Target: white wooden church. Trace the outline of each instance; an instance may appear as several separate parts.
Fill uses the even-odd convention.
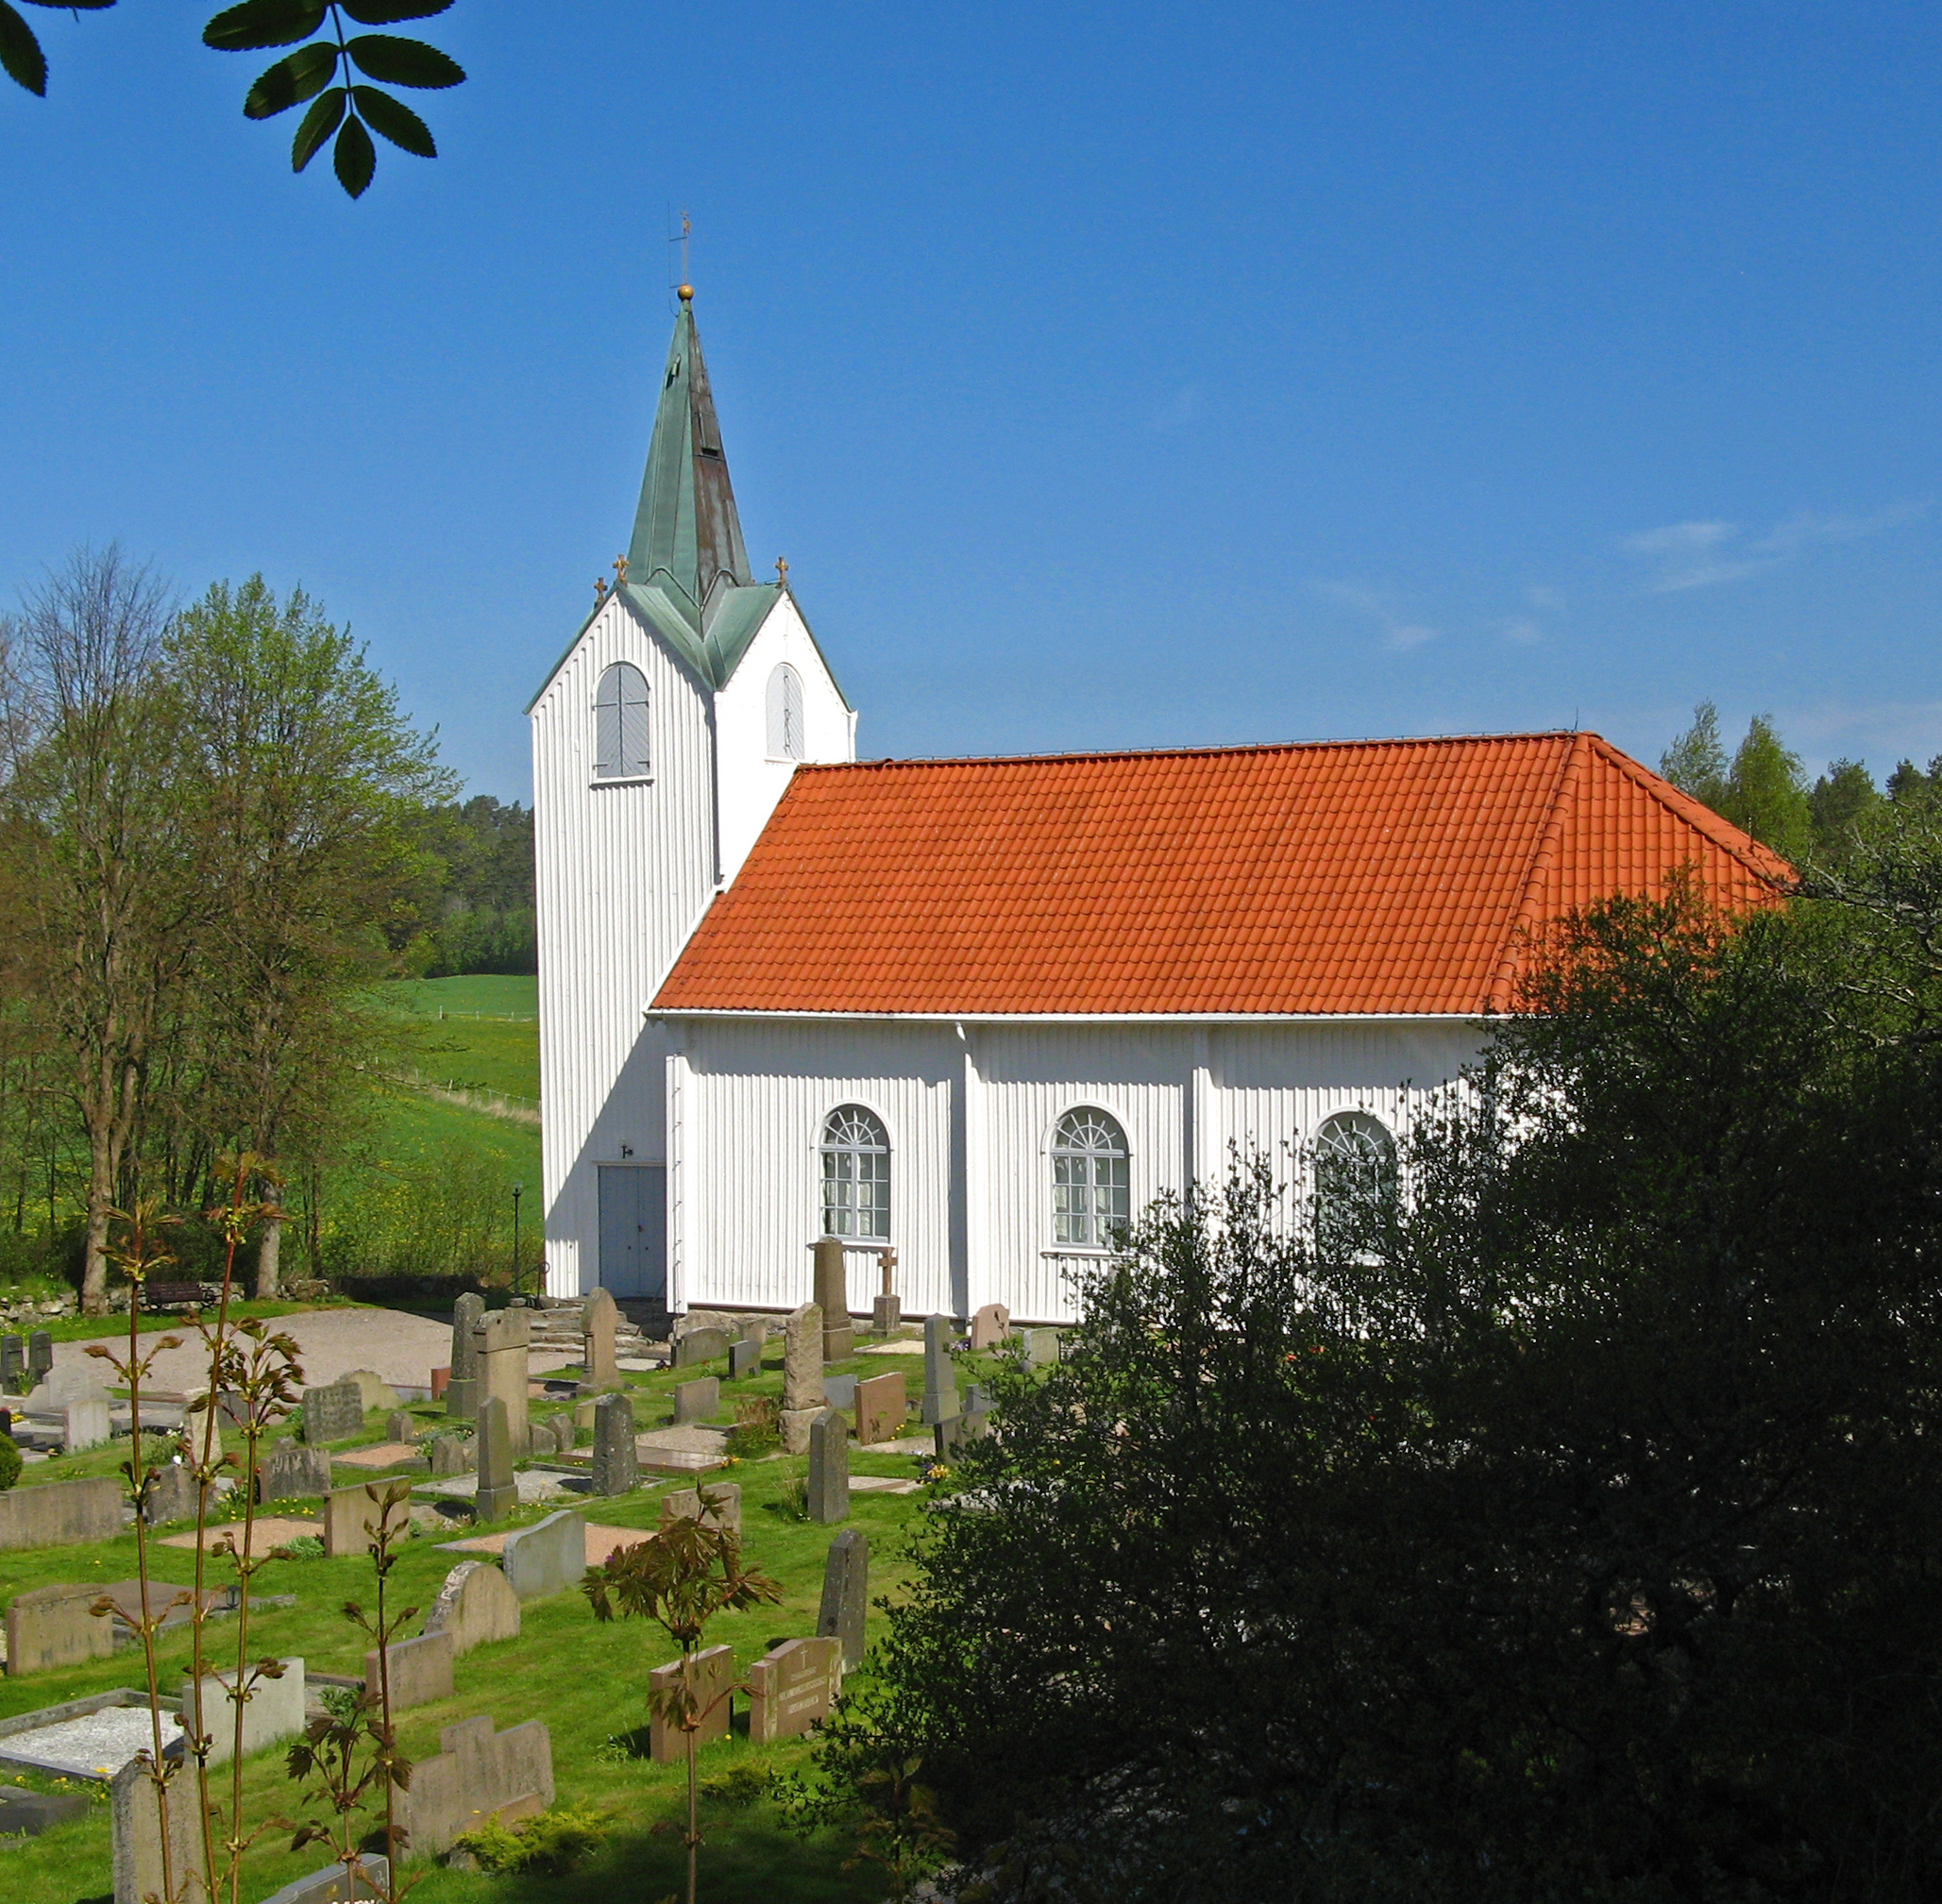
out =
[[[1268,1149],[1287,1176],[1292,1208],[1326,1225],[1331,1188],[1381,1179],[1412,1116],[1476,1052],[1484,1018],[1509,1002],[1538,927],[1604,895],[1652,890],[1683,867],[1723,905],[1760,903],[1785,870],[1764,848],[1591,733],[1561,733],[1008,758],[857,761],[857,718],[786,582],[752,579],[686,287],[683,290],[626,564],[532,702],[536,806],[548,1289],[701,1306],[787,1308],[808,1298],[813,1240],[846,1238],[852,1309],[867,1315],[887,1249],[906,1315],[1005,1304],[1021,1321],[1069,1318],[1068,1269],[1106,1251],[1113,1230],[1162,1190],[1222,1175],[1232,1144]]]

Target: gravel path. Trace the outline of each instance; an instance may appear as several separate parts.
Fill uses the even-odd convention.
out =
[[[416,1315],[382,1309],[319,1310],[278,1319],[270,1326],[293,1336],[300,1346],[303,1386],[326,1385],[355,1370],[371,1370],[390,1386],[429,1390],[432,1367],[449,1364],[451,1328]],[[207,1356],[198,1337],[184,1327],[181,1347],[161,1353],[149,1378],[153,1388],[184,1393],[207,1385]],[[76,1366],[102,1381],[110,1379],[102,1361],[86,1356],[86,1342],[63,1342],[54,1345],[56,1369]]]

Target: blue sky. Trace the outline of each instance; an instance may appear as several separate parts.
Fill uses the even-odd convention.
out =
[[[127,0],[110,13],[32,12],[54,67],[48,100],[0,89],[0,601],[76,544],[117,537],[189,590],[260,567],[279,587],[299,580],[357,632],[477,789],[526,794],[525,703],[626,539],[673,307],[670,221],[692,211],[697,307],[752,560],[786,554],[801,600],[863,717],[863,751],[897,755],[1590,725],[1651,761],[1705,694],[1733,728],[1768,710],[1810,762],[1942,752],[1942,433],[1935,352],[1942,138],[1942,13],[1918,5],[983,5],[978,7],[465,0],[424,29],[473,76],[457,93],[419,96],[444,155],[431,164],[387,150],[363,204],[287,166],[291,120],[247,125],[239,99],[261,59],[203,50],[196,6]]]

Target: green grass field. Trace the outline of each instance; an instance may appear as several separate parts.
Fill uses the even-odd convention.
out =
[[[536,1103],[540,1097],[536,980],[531,977],[466,976],[435,980],[393,982],[382,988],[388,1005],[410,1016],[422,1041],[416,1069],[430,1081],[498,1091]]]
[[[458,1663],[456,1698],[404,1714],[400,1731],[408,1753],[435,1752],[440,1726],[485,1711],[501,1727],[538,1717],[550,1727],[559,1803],[591,1802],[613,1826],[606,1848],[568,1878],[498,1878],[433,1867],[413,1896],[426,1904],[524,1904],[541,1897],[575,1904],[621,1896],[656,1900],[679,1887],[684,1855],[672,1827],[683,1806],[684,1771],[635,1757],[628,1736],[645,1724],[646,1673],[673,1655],[657,1631],[635,1623],[597,1624],[582,1594],[571,1592],[526,1604],[520,1638],[473,1651]],[[882,1879],[840,1868],[854,1845],[839,1835],[807,1841],[788,1832],[768,1798],[735,1804],[720,1794],[705,1800],[701,1890],[712,1904],[863,1904],[883,1895]],[[734,1644],[741,1672],[777,1641],[814,1632],[830,1529],[795,1519],[788,1498],[807,1461],[779,1456],[739,1463],[717,1475],[743,1488],[745,1555],[782,1584],[783,1603],[719,1619],[709,1642]],[[250,1654],[301,1655],[314,1671],[361,1674],[365,1642],[340,1612],[346,1598],[371,1603],[368,1560],[279,1560],[258,1575],[259,1592],[297,1595],[297,1605],[252,1615]],[[100,1804],[86,1817],[0,1855],[0,1894],[11,1904],[74,1904],[105,1898],[111,1888],[108,1813]],[[56,1582],[132,1578],[136,1543],[132,1532],[111,1542],[0,1556],[0,1598]],[[80,1668],[0,1681],[0,1714],[10,1715],[140,1680],[140,1653],[127,1651]],[[853,1495],[851,1522],[870,1539],[872,1596],[899,1592],[906,1579],[901,1548],[923,1508],[922,1496]],[[329,1861],[316,1846],[292,1855],[286,1831],[268,1832],[245,1859],[243,1904]],[[398,1604],[429,1607],[447,1571],[464,1558],[423,1537],[408,1543],[392,1579]],[[805,1761],[806,1742],[752,1747],[740,1711],[733,1737],[702,1753],[704,1780],[744,1765],[787,1771]],[[248,1761],[245,1800],[249,1816],[297,1815],[301,1800],[275,1749]],[[600,1524],[649,1528],[672,1481],[584,1510]],[[103,1449],[33,1467],[25,1485],[111,1471],[124,1451]],[[643,1425],[669,1418],[673,1371],[635,1380],[636,1415]],[[781,1342],[761,1375],[729,1386],[721,1420],[749,1393],[781,1393]],[[908,1475],[909,1457],[853,1451],[853,1472]],[[157,1546],[154,1574],[186,1585],[193,1576],[193,1555]],[[163,1691],[178,1691],[188,1640],[169,1636]],[[206,1628],[215,1657],[234,1657],[236,1623],[222,1618]],[[869,1356],[842,1366],[853,1372],[883,1373],[885,1360]],[[532,1507],[503,1525],[529,1524],[549,1508]],[[430,1406],[415,1410],[428,1424],[444,1419]],[[375,1414],[364,1440],[380,1438]]]

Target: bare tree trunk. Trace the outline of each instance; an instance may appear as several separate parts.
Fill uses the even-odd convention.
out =
[[[262,1218],[258,1248],[254,1295],[258,1301],[275,1300],[279,1292],[279,1258],[282,1218],[277,1215],[266,1215]]]
[[[91,1316],[107,1313],[107,1243],[110,1210],[114,1207],[116,1163],[110,1133],[99,1128],[90,1133],[90,1171],[87,1205],[86,1240],[81,1305],[82,1312]]]

